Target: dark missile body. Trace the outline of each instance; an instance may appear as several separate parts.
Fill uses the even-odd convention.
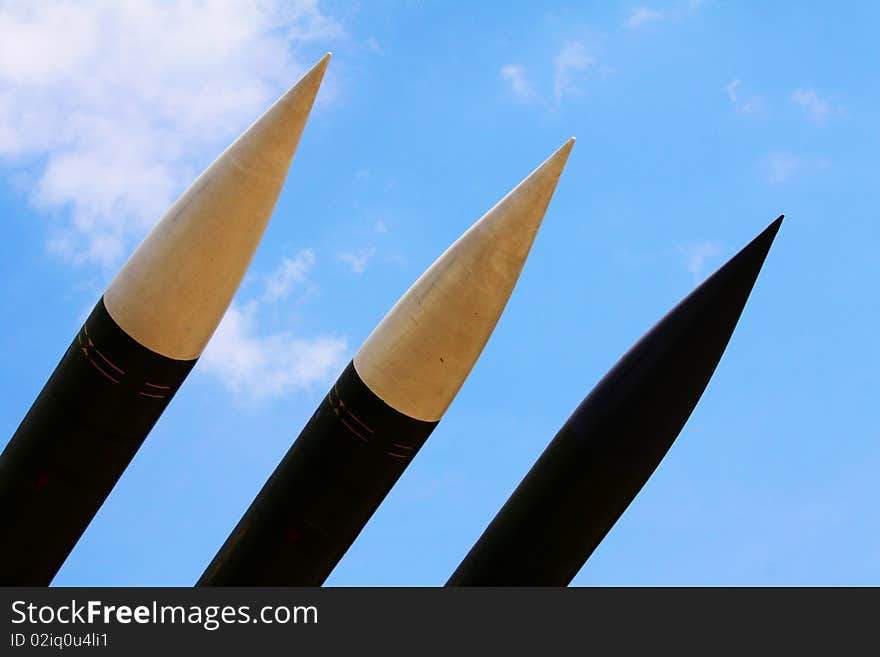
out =
[[[0,585],[45,586],[49,584],[196,361],[180,361],[152,352],[128,336],[108,314],[102,297],[92,311],[0,457]]]
[[[369,335],[206,570],[197,585],[276,586],[305,586],[322,584],[437,425],[470,372],[497,323],[520,274],[575,140],[571,138],[483,215],[420,276]]]
[[[414,419],[390,407],[363,383],[353,364],[349,363],[199,580],[196,586],[314,586],[321,585],[344,554],[438,423]]]
[[[567,586],[638,493],[674,442],[704,391],[728,343],[783,217],[779,217],[763,232],[681,302],[635,344],[601,380],[570,417],[447,582],[447,586]]]

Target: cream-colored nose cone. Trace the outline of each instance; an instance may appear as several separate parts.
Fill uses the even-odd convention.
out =
[[[127,261],[105,293],[104,300],[109,314],[126,333],[152,351],[174,359],[191,360],[199,356],[222,318],[247,269],[275,206],[329,60],[329,52],[212,163],[173,205]]]
[[[517,281],[574,142],[573,137],[480,219],[436,260],[389,312],[371,334],[354,357],[355,369],[365,384],[386,403],[398,411],[418,420],[435,421],[440,419],[459,390],[489,338]]]

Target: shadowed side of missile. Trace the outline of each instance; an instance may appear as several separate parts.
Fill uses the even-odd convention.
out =
[[[110,317],[101,298],[89,316],[0,457],[0,524],[3,536],[0,542],[0,582],[4,585],[48,585],[196,361],[174,360],[153,352],[129,337]]]
[[[782,216],[683,300],[635,344],[601,380],[570,417],[447,582],[447,586],[567,586],[653,473],[685,424],[708,383],[726,347],[780,225]]]
[[[0,457],[0,585],[45,585],[49,584],[195,363],[226,310],[250,262],[276,202],[327,64],[327,55],[205,170],[164,216],[128,260],[94,308]]]
[[[322,584],[432,432],[463,383],[495,327],[521,271],[572,146],[572,138],[468,230],[419,278],[372,332],[337,381],[197,583],[201,586],[304,586]]]

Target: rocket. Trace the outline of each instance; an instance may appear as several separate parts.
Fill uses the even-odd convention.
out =
[[[706,387],[726,347],[782,221],[780,217],[668,313],[625,354],[587,396],[562,427],[447,582],[447,586],[567,586],[651,476],[679,434]]]
[[[453,243],[407,291],[363,343],[196,584],[200,586],[310,586],[322,584],[437,425],[467,377],[495,327],[520,274],[575,139],[569,140]]]
[[[249,265],[277,201],[330,57],[329,52],[235,141],[187,189],[132,254],[96,304],[0,457],[0,585],[45,585],[49,584],[195,363],[222,318]]]

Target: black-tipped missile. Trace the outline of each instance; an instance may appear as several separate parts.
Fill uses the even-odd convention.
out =
[[[96,305],[0,457],[0,585],[48,585],[193,366],[220,321],[242,279],[272,213],[329,60],[329,53],[214,161],[170,209],[129,258]]]
[[[682,429],[706,387],[728,343],[782,220],[781,216],[762,233],[683,300],[635,344],[602,379],[569,418],[447,582],[447,586],[566,586],[573,578],[650,477]]]
[[[572,138],[477,222],[434,262],[388,313],[357,352],[199,580],[198,585],[242,585],[289,586],[322,584],[434,429],[471,370],[491,334],[516,283],[573,144]]]

